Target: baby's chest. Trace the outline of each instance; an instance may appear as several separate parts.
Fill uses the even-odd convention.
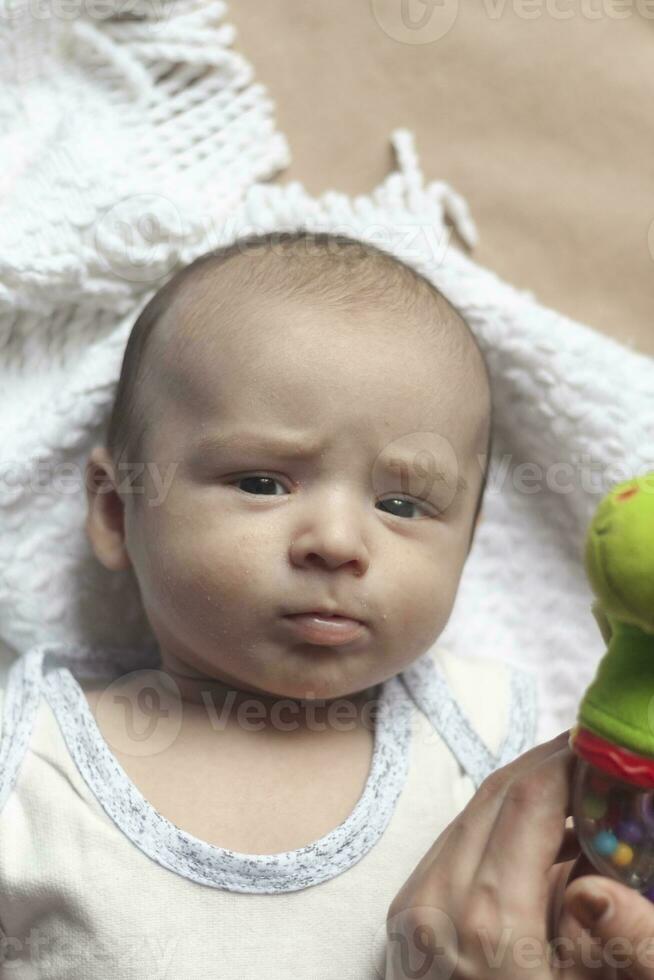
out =
[[[267,854],[301,848],[330,832],[350,815],[364,790],[372,762],[373,732],[365,727],[324,740],[284,745],[277,741],[222,730],[202,739],[187,732],[159,754],[141,757],[120,750],[121,742],[117,732],[103,731],[116,759],[142,795],[164,817],[188,833],[213,845],[244,853]]]
[[[211,844],[244,853],[265,854],[300,848],[327,834],[348,817],[363,791],[370,766],[370,754],[365,743],[351,746],[346,759],[335,759],[332,752],[320,762],[317,758],[288,758],[254,749],[249,753],[240,752],[237,758],[220,758],[209,764],[203,753],[201,760],[180,753],[176,759],[146,765],[132,758],[119,760],[141,792],[156,810],[183,830]]]

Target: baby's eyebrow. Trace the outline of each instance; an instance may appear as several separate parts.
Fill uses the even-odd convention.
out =
[[[280,459],[286,460],[315,458],[324,450],[324,444],[312,441],[300,434],[291,437],[280,434],[264,434],[260,432],[226,432],[203,437],[194,445],[193,453],[199,455],[223,450],[236,449],[244,452],[265,453]],[[384,468],[398,475],[402,472],[406,473],[416,466],[417,450],[410,453],[401,453],[394,449],[389,457],[379,461]],[[440,465],[432,458],[428,476],[443,482],[447,481],[446,468]],[[457,490],[464,493],[468,488],[468,483],[460,473],[457,478]]]
[[[282,458],[307,458],[318,455],[323,450],[323,444],[308,441],[300,434],[294,437],[288,437],[281,435],[269,435],[258,432],[233,432],[231,433],[219,433],[202,438],[195,446],[195,452],[218,451],[224,449],[240,449],[244,451],[268,451]]]

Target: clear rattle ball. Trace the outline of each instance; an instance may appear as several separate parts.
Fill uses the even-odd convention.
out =
[[[645,897],[654,902],[654,787],[647,789],[605,773],[582,758],[577,758],[573,789],[573,815],[575,830],[583,852],[599,872],[641,892]]]

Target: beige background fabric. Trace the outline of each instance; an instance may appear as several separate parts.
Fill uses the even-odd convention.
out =
[[[229,5],[229,19],[238,29],[235,45],[251,62],[276,103],[278,125],[289,141],[294,160],[278,181],[300,180],[313,195],[332,188],[349,194],[367,192],[386,176],[392,163],[389,134],[397,125],[413,129],[426,180],[446,180],[467,199],[481,238],[471,257],[518,287],[531,290],[540,302],[654,356],[654,129],[650,118],[654,101],[654,0],[403,0],[387,0],[314,0],[309,4],[288,4],[280,0],[240,0]]]

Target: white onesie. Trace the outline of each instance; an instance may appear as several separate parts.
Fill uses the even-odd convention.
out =
[[[372,760],[364,791],[349,816],[325,836],[297,850],[267,855],[237,853],[205,842],[183,831],[156,811],[132,783],[103,739],[78,680],[84,677],[116,678],[126,667],[118,652],[54,644],[34,646],[12,665],[0,701],[0,979],[37,980],[214,980],[380,980],[384,975],[385,923],[388,906],[423,855],[464,806],[486,775],[534,745],[538,702],[536,674],[482,657],[463,658],[437,646],[379,687]],[[158,656],[145,666],[157,667]]]

